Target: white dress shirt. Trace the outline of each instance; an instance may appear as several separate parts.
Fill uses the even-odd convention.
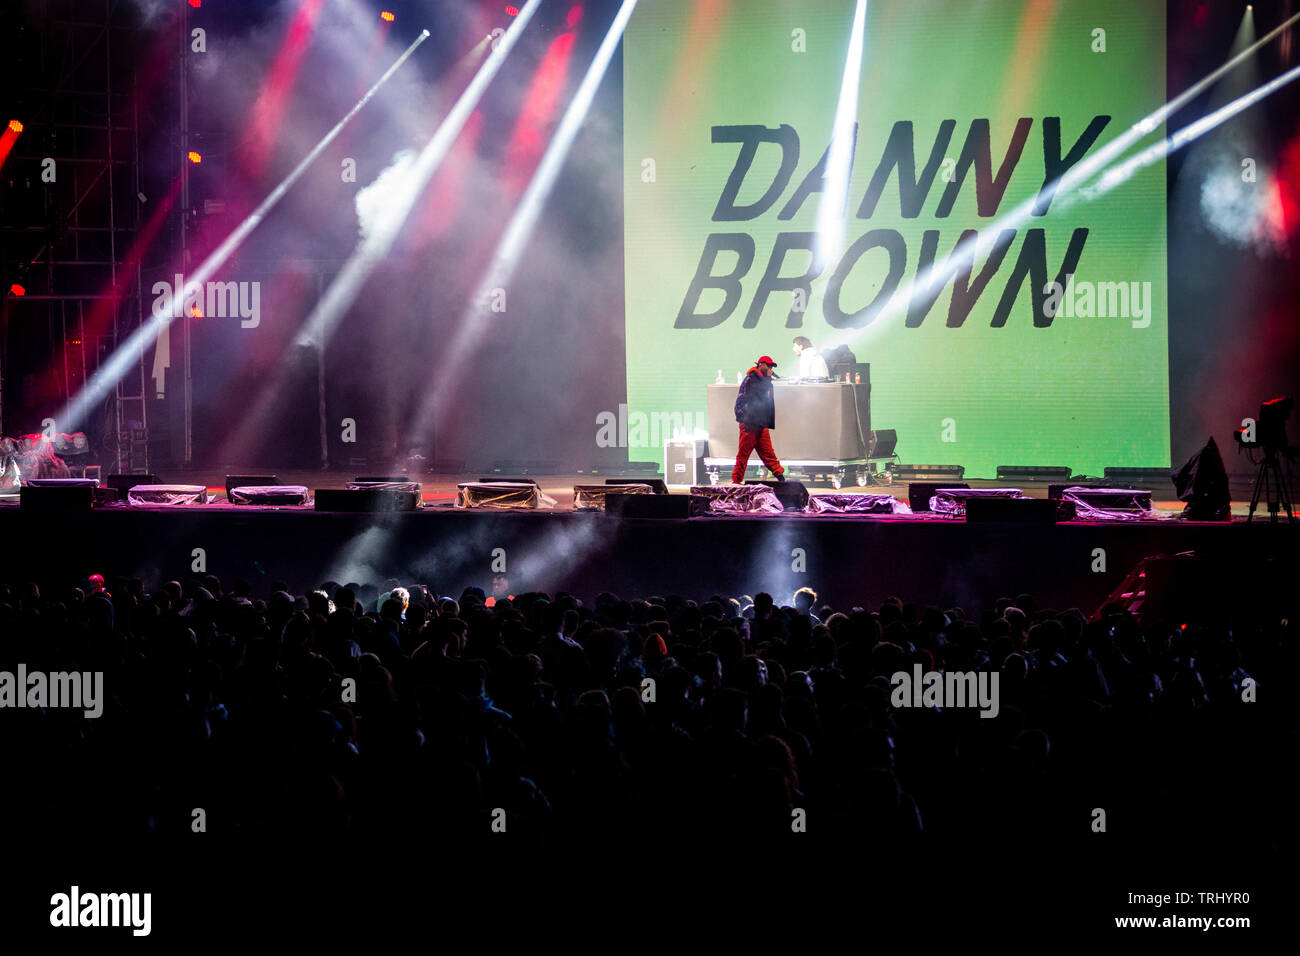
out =
[[[829,372],[826,362],[815,348],[809,347],[802,350],[799,356],[799,379],[804,380],[822,378],[829,378]]]

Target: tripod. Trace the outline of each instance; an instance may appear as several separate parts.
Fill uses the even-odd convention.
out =
[[[1267,502],[1271,523],[1277,522],[1281,508],[1286,511],[1290,524],[1295,522],[1287,481],[1276,448],[1268,447],[1260,466],[1249,508],[1248,523],[1252,520],[1263,492]]]

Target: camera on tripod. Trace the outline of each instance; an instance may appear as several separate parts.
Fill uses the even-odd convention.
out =
[[[1284,455],[1291,458],[1295,451],[1289,446],[1286,433],[1286,424],[1294,404],[1293,397],[1281,397],[1261,404],[1253,441],[1247,438],[1250,431],[1248,427],[1239,428],[1234,431],[1234,439],[1245,448],[1260,448],[1268,455]]]
[[[1281,397],[1262,403],[1256,423],[1234,430],[1234,439],[1242,449],[1252,451],[1259,449],[1263,454],[1249,510],[1248,521],[1252,519],[1262,495],[1267,503],[1271,521],[1276,521],[1280,511],[1285,511],[1289,520],[1294,521],[1289,488],[1290,476],[1282,461],[1294,457],[1296,449],[1289,445],[1286,432],[1286,424],[1294,404],[1293,397]]]

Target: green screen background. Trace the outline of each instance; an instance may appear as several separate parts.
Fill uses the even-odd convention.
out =
[[[837,259],[815,280],[801,330],[785,327],[792,294],[773,293],[755,329],[741,326],[778,232],[814,230],[821,193],[811,194],[791,221],[776,216],[828,146],[855,6],[853,0],[817,0],[796,4],[772,0],[655,0],[638,6],[624,40],[624,115],[627,393],[629,414],[679,413],[703,419],[706,387],[721,369],[729,382],[766,352],[792,374],[791,338],[802,333],[820,345],[835,336],[872,367],[872,427],[897,429],[903,462],[963,464],[969,477],[993,477],[996,465],[1068,465],[1076,473],[1099,475],[1105,466],[1167,466],[1170,460],[1167,337],[1165,164],[1158,161],[1097,200],[1053,203],[1048,215],[1023,222],[1005,258],[961,328],[946,328],[950,281],[918,329],[904,327],[905,310],[892,312],[859,330],[833,330],[822,315],[822,295]],[[923,231],[941,231],[936,261],[943,262],[965,228],[984,229],[1038,190],[1044,175],[1042,119],[1059,115],[1064,153],[1098,114],[1112,116],[1092,153],[1165,102],[1165,4],[1102,0],[1082,4],[1020,0],[872,0],[868,8],[858,108],[858,138],[841,250],[871,228],[899,229],[908,247],[902,285],[915,277]],[[997,173],[1018,117],[1034,119],[1023,152],[994,218],[976,215],[973,168],[949,217],[934,214],[946,183],[937,176],[917,219],[902,219],[895,173],[869,220],[855,215],[895,121],[913,121],[918,175],[944,118],[957,121],[946,156],[958,160],[971,119],[989,118],[993,172]],[[1139,330],[1128,318],[1056,318],[1050,327],[1034,328],[1027,279],[1003,328],[989,326],[1028,229],[1046,228],[1048,277],[1056,275],[1075,227],[1090,229],[1074,281],[1152,283],[1152,324]],[[800,158],[785,190],[769,210],[753,221],[710,221],[741,145],[710,142],[713,125],[784,123],[800,134]],[[710,232],[747,232],[755,239],[755,261],[741,281],[744,294],[728,320],[710,330],[672,328]],[[859,260],[840,294],[846,312],[872,300],[887,272],[884,252],[875,249]],[[778,146],[763,144],[736,202],[754,202],[770,184],[781,159]],[[662,449],[632,429],[628,456],[658,461]],[[721,290],[707,290],[695,308],[708,313],[722,304]],[[801,274],[809,256],[789,253],[781,275]],[[780,416],[773,440],[780,456],[782,430],[806,426]],[[713,272],[730,272],[735,256],[723,252]],[[807,52],[792,52],[795,29],[805,31]],[[1106,53],[1092,52],[1096,28],[1105,30]],[[944,441],[944,420],[951,418],[956,441]],[[654,160],[654,182],[644,181],[645,159]],[[1144,147],[1166,132],[1163,127],[1139,143]]]

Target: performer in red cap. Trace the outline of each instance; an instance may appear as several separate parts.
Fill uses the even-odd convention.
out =
[[[770,356],[761,356],[740,386],[734,409],[739,428],[738,454],[732,477],[732,483],[742,484],[749,457],[756,449],[763,463],[778,481],[784,481],[784,470],[774,451],[769,430],[775,427],[775,411],[773,389],[773,369],[777,364]]]

